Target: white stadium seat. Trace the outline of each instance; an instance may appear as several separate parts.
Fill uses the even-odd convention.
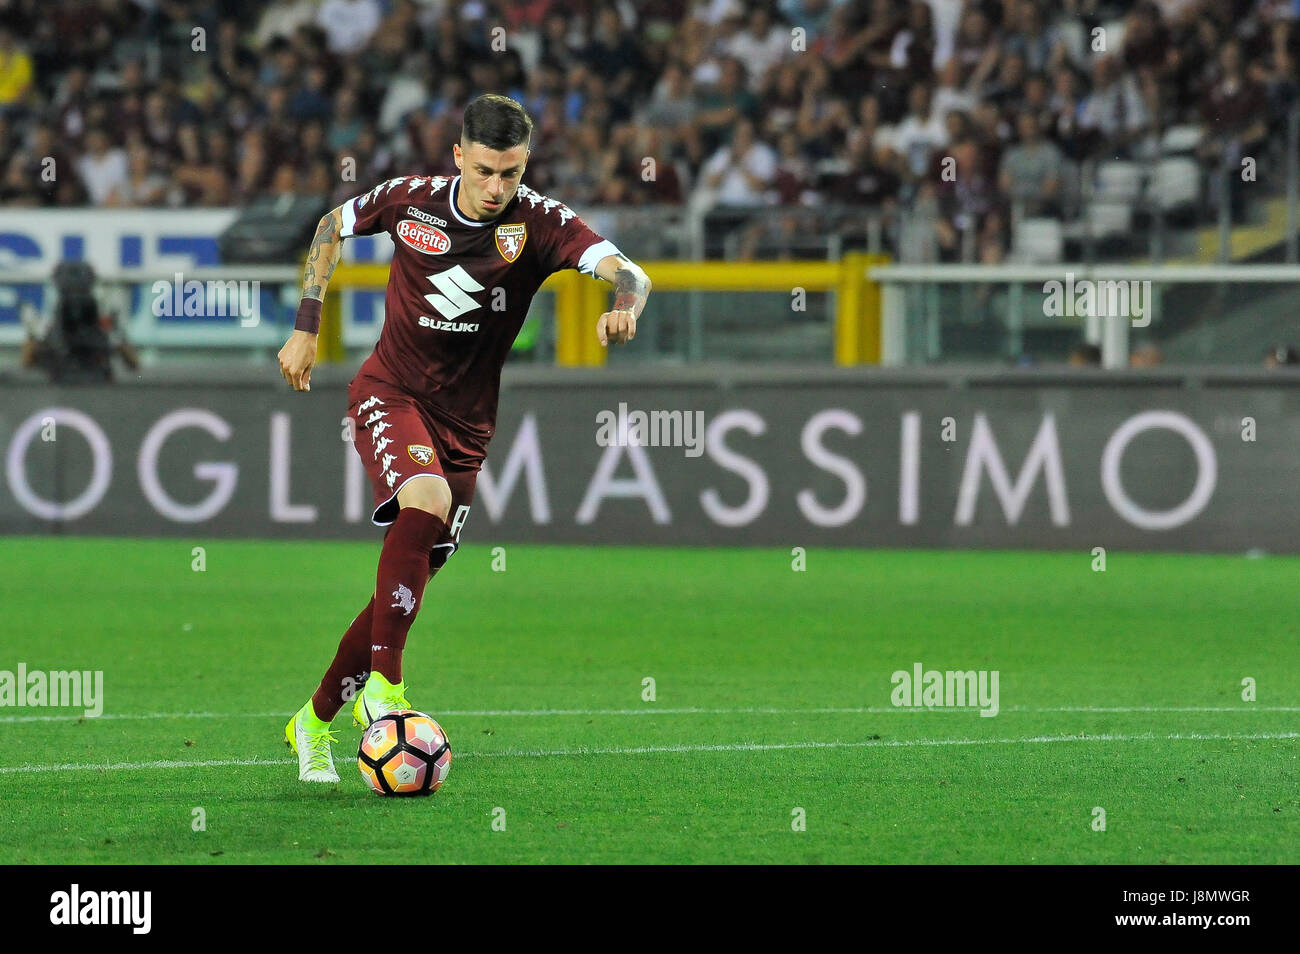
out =
[[[1131,161],[1109,160],[1098,163],[1095,184],[1095,192],[1098,197],[1110,200],[1136,201],[1141,194],[1143,182],[1143,170],[1141,164]]]
[[[1200,201],[1201,187],[1200,167],[1195,160],[1185,157],[1162,159],[1155,167],[1150,188],[1151,201],[1162,211],[1166,212],[1196,205]]]
[[[1053,218],[1028,218],[1019,222],[1014,229],[1012,256],[1015,261],[1033,264],[1052,264],[1062,260],[1064,240],[1062,222]]]
[[[1167,129],[1161,138],[1160,147],[1161,153],[1167,156],[1175,156],[1180,154],[1193,153],[1200,144],[1203,137],[1202,128],[1196,125],[1179,125]]]

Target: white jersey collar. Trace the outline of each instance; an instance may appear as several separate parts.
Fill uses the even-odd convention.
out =
[[[457,203],[458,187],[462,176],[458,174],[451,182],[449,192],[449,202],[451,213],[460,223],[474,227],[482,227],[494,224],[498,220],[478,221],[467,218],[459,211]]]

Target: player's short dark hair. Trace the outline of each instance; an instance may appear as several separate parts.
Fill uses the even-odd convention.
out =
[[[530,144],[533,122],[522,105],[514,100],[500,94],[483,94],[469,103],[464,112],[461,139],[465,143],[477,142],[493,150],[502,151],[521,144]]]

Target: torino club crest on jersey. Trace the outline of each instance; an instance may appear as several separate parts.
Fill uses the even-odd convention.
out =
[[[526,224],[522,223],[498,225],[495,234],[496,245],[499,252],[508,263],[512,263],[517,259],[523,248],[527,237]]]

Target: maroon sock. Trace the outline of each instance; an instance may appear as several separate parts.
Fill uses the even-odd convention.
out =
[[[434,514],[414,508],[402,508],[383,545],[378,566],[375,608],[371,632],[370,671],[381,673],[391,684],[401,683],[401,657],[410,627],[414,620],[429,576],[430,554],[434,545],[445,531],[444,521]]]
[[[371,650],[370,645],[375,601],[373,595],[368,604],[352,623],[341,640],[335,656],[312,699],[313,708],[318,718],[329,723],[342,707],[361,690],[369,671]]]

